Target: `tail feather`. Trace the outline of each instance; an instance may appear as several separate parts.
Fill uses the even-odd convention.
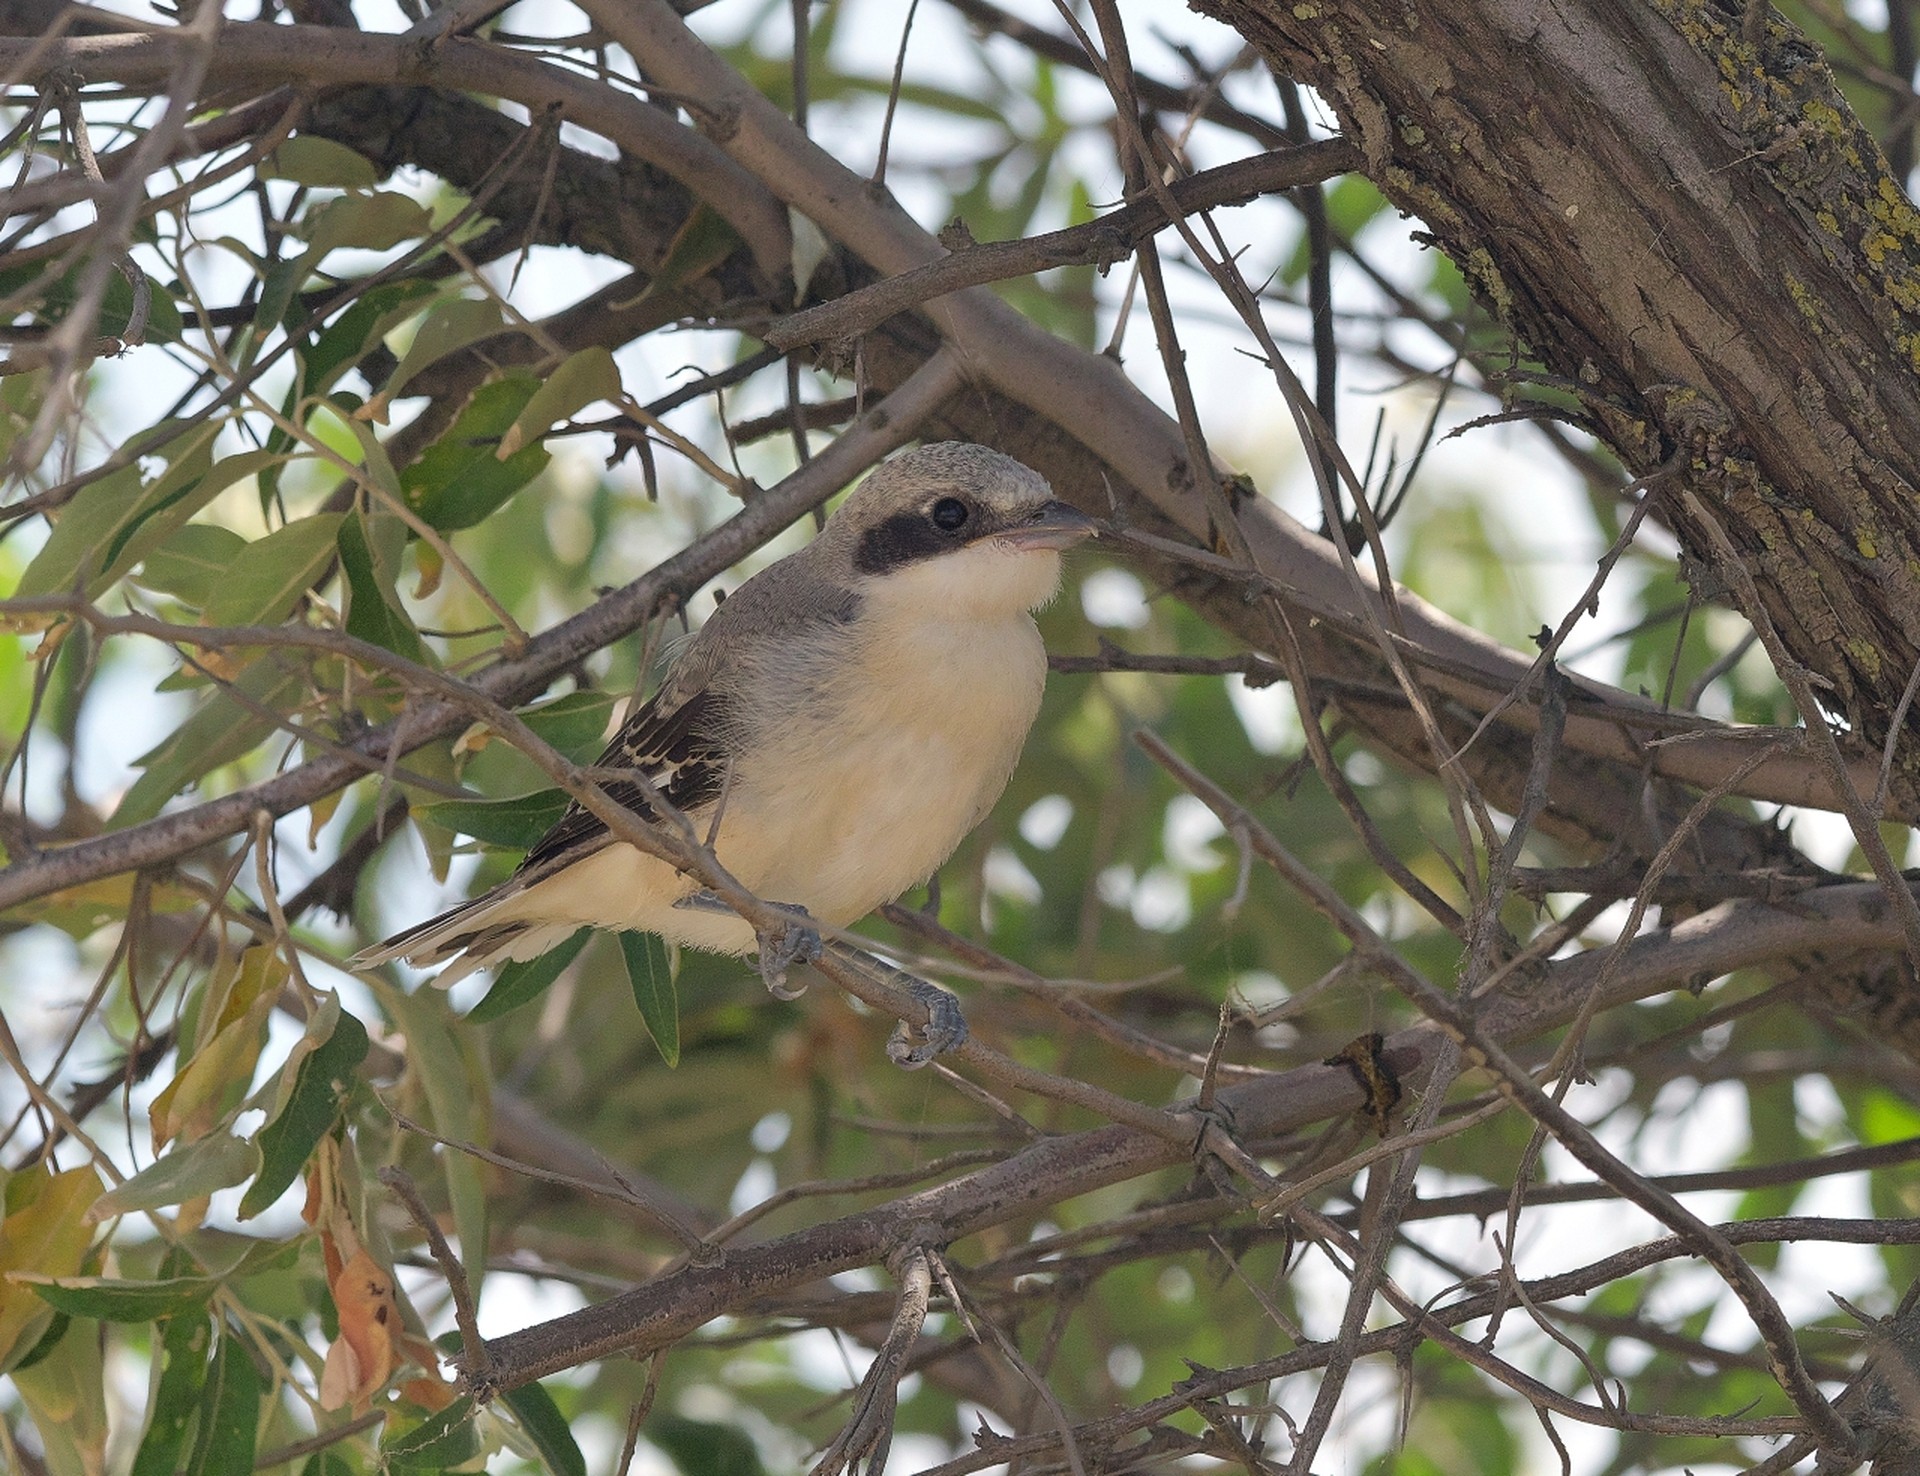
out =
[[[354,955],[348,962],[350,969],[370,969],[401,959],[421,969],[452,961],[433,982],[445,988],[477,969],[508,961],[521,961],[538,956],[574,932],[575,925],[544,923],[500,915],[525,889],[510,886],[497,889],[399,933]]]

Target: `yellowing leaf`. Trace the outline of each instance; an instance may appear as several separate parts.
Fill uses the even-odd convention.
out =
[[[102,1190],[100,1180],[91,1165],[55,1174],[37,1166],[14,1174],[6,1184],[6,1202],[11,1210],[0,1224],[0,1370],[9,1367],[32,1346],[53,1316],[53,1309],[29,1287],[15,1282],[10,1273],[21,1271],[59,1278],[79,1273],[92,1235],[85,1215]]]
[[[418,578],[412,597],[416,600],[425,599],[438,590],[444,574],[444,559],[437,547],[423,541],[416,549],[416,561],[418,568]]]
[[[231,984],[215,1007],[210,1029],[203,1009],[200,1033],[205,1041],[155,1099],[151,1111],[151,1131],[156,1151],[178,1136],[192,1142],[208,1133],[241,1105],[266,1038],[267,1026],[280,985],[286,980],[286,967],[272,948],[256,947],[247,951]]]
[[[355,192],[310,208],[301,224],[311,244],[303,262],[310,270],[330,251],[343,246],[383,251],[431,230],[431,219],[425,208],[409,197],[389,191]]]
[[[331,1410],[351,1406],[360,1413],[391,1376],[397,1364],[393,1342],[401,1323],[392,1277],[362,1249],[351,1258],[331,1284],[340,1333],[328,1351],[320,1388],[321,1408]]]
[[[94,1324],[76,1323],[45,1358],[12,1373],[11,1380],[31,1416],[42,1443],[48,1476],[105,1476],[108,1427],[101,1339]]]
[[[280,143],[262,169],[261,173],[315,187],[352,188],[370,188],[378,182],[378,173],[373,163],[361,154],[334,141],[317,135],[303,134]]]
[[[136,878],[129,873],[84,883],[39,897],[8,911],[9,919],[49,923],[76,938],[84,938],[107,924],[123,920],[131,907]],[[175,913],[199,906],[199,899],[182,889],[162,883],[148,887],[145,906],[155,913]]]
[[[344,791],[334,790],[312,802],[309,808],[310,821],[309,832],[309,847],[317,847],[320,833],[336,812]]]

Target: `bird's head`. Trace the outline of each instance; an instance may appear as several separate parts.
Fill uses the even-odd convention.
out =
[[[886,588],[962,617],[991,618],[1039,608],[1055,594],[1060,578],[1060,551],[1094,533],[1094,521],[1054,496],[1047,482],[1029,467],[995,450],[965,442],[940,442],[898,455],[875,469],[831,518],[827,533],[847,550],[856,577],[871,590]]]

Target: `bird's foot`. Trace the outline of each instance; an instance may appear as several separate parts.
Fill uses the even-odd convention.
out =
[[[807,984],[788,985],[786,972],[796,964],[810,964],[822,957],[823,945],[818,931],[811,926],[811,916],[802,905],[772,902],[767,905],[793,915],[793,919],[774,929],[756,931],[759,971],[770,993],[782,1001],[796,999],[806,992]],[[682,897],[674,905],[679,908],[710,912],[733,913],[734,909],[722,898],[710,890],[701,889]]]
[[[909,1070],[921,1069],[942,1054],[957,1048],[967,1041],[970,1033],[957,998],[945,989],[909,974],[899,973],[895,978],[912,996],[927,1007],[928,1023],[916,1029],[901,1021],[887,1043],[887,1055],[896,1065]]]
[[[807,982],[789,985],[786,972],[796,964],[811,964],[822,957],[823,945],[819,932],[811,925],[810,915],[804,907],[790,904],[772,903],[779,910],[793,914],[792,920],[784,922],[778,929],[761,930],[757,934],[759,972],[770,994],[782,1001],[796,999],[806,992]]]

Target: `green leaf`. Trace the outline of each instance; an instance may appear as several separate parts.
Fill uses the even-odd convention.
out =
[[[232,626],[279,623],[333,560],[343,514],[322,513],[295,520],[249,545],[213,591],[203,610],[208,624]]]
[[[358,512],[341,522],[336,543],[348,588],[347,632],[419,664],[429,659],[418,632],[400,602],[396,587],[401,555],[406,539],[406,526],[396,515]]]
[[[261,332],[253,336],[255,344],[276,325],[287,323],[295,317],[294,302],[296,294],[309,277],[318,257],[310,250],[297,256],[277,258],[270,263],[262,275],[260,292],[252,321]]]
[[[391,399],[400,397],[410,379],[434,362],[475,342],[499,334],[506,326],[498,305],[490,299],[453,298],[440,303],[429,311],[409,347],[383,388],[383,393]]]
[[[369,1041],[364,1025],[342,1009],[332,1032],[322,1044],[297,1060],[293,1085],[283,1108],[260,1130],[255,1140],[262,1158],[262,1169],[242,1200],[237,1217],[245,1221],[267,1208],[295,1181],[315,1148],[336,1122],[343,1089],[368,1053]]]
[[[531,960],[511,962],[497,969],[493,985],[486,996],[468,1012],[466,1018],[474,1024],[486,1023],[536,999],[547,990],[590,940],[593,929],[582,928],[560,944]]]
[[[735,229],[716,211],[703,203],[695,206],[680,227],[649,283],[637,300],[644,300],[676,289],[685,283],[704,275],[731,255],[742,243]],[[799,290],[804,293],[805,280],[799,278]]]
[[[657,1414],[646,1422],[645,1433],[651,1442],[667,1453],[682,1476],[765,1476],[765,1468],[750,1436],[737,1426],[694,1420],[672,1415]]]
[[[677,966],[664,941],[650,933],[623,931],[617,934],[635,1000],[647,1028],[668,1067],[677,1066],[680,1053],[680,1041],[676,982]]]
[[[592,403],[618,398],[622,391],[620,373],[608,348],[596,345],[574,353],[555,367],[539,386],[509,430],[502,437],[495,457],[503,462],[531,442],[545,435],[550,429]]]
[[[490,1142],[490,1077],[474,1031],[453,1015],[444,993],[432,989],[409,994],[383,987],[380,998],[407,1037],[409,1065],[425,1093],[430,1126],[445,1138],[472,1143]],[[465,1153],[451,1152],[440,1155],[462,1259],[476,1292],[486,1265],[487,1209],[485,1186],[478,1162]]]
[[[479,1452],[479,1444],[475,1421],[477,1412],[471,1396],[463,1396],[417,1425],[383,1442],[380,1452],[383,1464],[390,1469],[417,1470],[443,1470],[463,1464]]]
[[[259,171],[262,176],[289,180],[312,187],[351,189],[369,189],[378,182],[379,173],[372,161],[355,151],[330,139],[311,134],[303,134],[286,141],[276,148]]]
[[[79,279],[86,266],[83,261],[38,288],[27,304],[43,322],[54,323],[66,320],[78,298]],[[150,345],[178,341],[183,327],[178,307],[164,283],[149,275],[149,308],[144,341]],[[132,318],[133,287],[117,273],[108,279],[94,333],[121,336]],[[44,264],[31,262],[0,272],[0,297],[11,303],[24,303],[19,294],[40,278]]]
[[[127,466],[82,489],[63,510],[48,539],[23,576],[16,592],[21,596],[63,593],[82,585],[92,598],[187,524],[191,517],[230,485],[253,476],[282,458],[269,451],[248,451],[213,463],[212,448],[218,425],[191,430],[160,453],[169,457],[169,468],[151,484],[141,486],[138,464]]]
[[[15,1367],[9,1376],[14,1390],[31,1415],[42,1444],[46,1476],[99,1476],[106,1468],[107,1419],[101,1338],[97,1326],[82,1322],[29,1368]]]
[[[71,1320],[65,1313],[56,1313],[47,1325],[46,1329],[35,1343],[13,1366],[15,1371],[30,1368],[50,1355],[71,1326]]]
[[[515,374],[489,382],[475,391],[450,427],[401,473],[401,485],[409,505],[436,530],[451,531],[478,525],[544,470],[552,458],[541,445],[528,445],[503,459],[494,449],[541,387],[534,376]]]
[[[437,295],[433,284],[412,278],[402,281],[383,284],[370,289],[315,337],[312,347],[304,354],[307,393],[318,395],[327,393],[337,377],[380,343],[386,332],[416,313],[422,300]]]
[[[116,829],[154,817],[170,799],[214,769],[244,757],[277,729],[273,722],[255,714],[254,706],[275,712],[292,711],[306,693],[305,672],[270,652],[243,670],[232,686],[253,701],[251,707],[224,689],[216,689],[174,733],[138,761],[145,771],[123,796],[111,822]]]
[[[573,692],[539,705],[520,709],[518,715],[536,734],[575,762],[584,762],[598,755],[605,745],[608,726],[617,700],[613,693],[589,690]]]
[[[203,608],[225,580],[231,576],[248,544],[243,537],[227,528],[208,524],[190,523],[179,529],[166,543],[147,554],[133,578],[144,587],[172,595],[197,608]]]
[[[403,242],[429,233],[432,224],[429,212],[415,199],[390,191],[355,192],[317,204],[306,212],[300,227],[310,246],[304,258],[309,270],[334,249],[345,247],[385,251]]]
[[[97,553],[137,516],[145,499],[138,465],[128,465],[85,486],[63,507],[46,541],[21,577],[15,593],[22,597],[66,593],[80,584],[90,596],[107,581],[100,578]]]
[[[181,1470],[182,1476],[250,1476],[254,1460],[257,1425],[263,1394],[262,1381],[248,1353],[230,1332],[223,1331],[201,1393],[199,1425],[191,1454]]]
[[[209,1370],[208,1356],[212,1340],[212,1321],[202,1310],[167,1318],[160,1339],[160,1374],[145,1432],[131,1466],[130,1476],[174,1476],[191,1422],[199,1409]]]
[[[449,800],[420,807],[419,816],[442,828],[470,836],[492,845],[525,850],[559,820],[569,800],[563,791],[551,789],[502,800]]]
[[[503,1397],[524,1431],[534,1444],[553,1476],[587,1476],[586,1462],[573,1436],[568,1422],[547,1390],[540,1384],[534,1382],[509,1391]]]
[[[70,1316],[110,1322],[145,1322],[179,1315],[205,1303],[219,1283],[204,1277],[181,1277],[158,1280],[118,1280],[101,1277],[44,1278],[21,1272],[15,1279],[31,1286],[44,1301]]]
[[[101,1196],[88,1213],[95,1224],[111,1217],[180,1204],[246,1181],[260,1170],[259,1149],[253,1144],[224,1133],[212,1133],[174,1149]]]

